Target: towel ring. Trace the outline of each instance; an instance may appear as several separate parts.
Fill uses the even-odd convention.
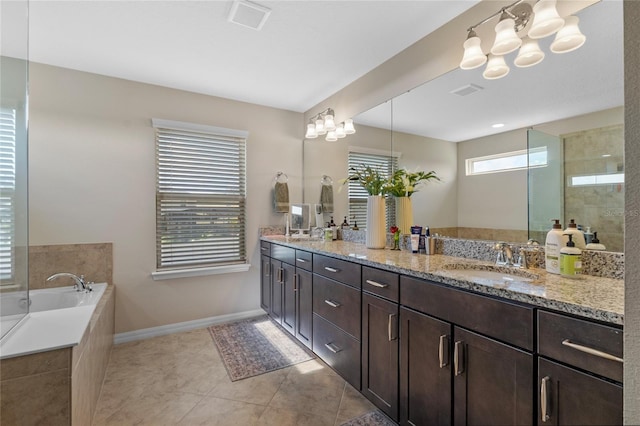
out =
[[[321,180],[321,184],[324,185],[332,185],[333,183],[333,181],[331,177],[327,175],[323,175]]]
[[[288,181],[288,176],[283,172],[279,172],[281,171],[277,172],[276,176],[274,180],[279,183],[287,183]]]

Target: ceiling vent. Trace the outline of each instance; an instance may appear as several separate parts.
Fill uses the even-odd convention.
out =
[[[466,96],[476,92],[484,89],[483,87],[473,84],[470,84],[463,86],[450,92],[452,94],[460,96]]]
[[[227,19],[229,21],[256,30],[261,30],[265,23],[271,12],[269,8],[247,1],[234,1]]]

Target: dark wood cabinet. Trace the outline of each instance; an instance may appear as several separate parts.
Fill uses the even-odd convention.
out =
[[[268,313],[270,313],[271,307],[271,298],[272,292],[271,288],[272,284],[271,263],[271,258],[266,255],[261,255],[261,287],[260,306]]]
[[[530,425],[534,423],[533,404],[534,399],[533,390],[533,355],[486,337],[454,326],[452,368],[454,377],[453,384],[453,419],[455,425]]]
[[[362,294],[362,393],[393,420],[398,421],[398,367],[399,335],[398,324],[399,304],[366,293]]]
[[[277,322],[310,349],[312,345],[312,302],[313,292],[311,267],[312,269],[312,258],[311,253],[293,249],[275,244],[266,245],[261,241],[261,251],[270,253],[261,255],[261,307]]]
[[[401,345],[400,352],[400,425],[450,425],[452,421],[452,382],[451,347],[452,325],[448,323],[420,313],[401,307],[400,312],[401,325],[400,336]]]
[[[295,333],[296,338],[309,348],[312,349],[312,333],[313,313],[312,294],[313,296],[312,277],[312,273],[303,269],[297,268],[296,273],[295,287],[296,295],[296,312],[297,316],[296,320]]]
[[[539,394],[538,407],[538,424],[554,426],[559,425],[621,425],[623,420],[623,387],[619,384],[613,383],[540,357],[538,363],[538,378]]]

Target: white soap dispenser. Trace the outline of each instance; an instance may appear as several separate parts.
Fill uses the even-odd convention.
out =
[[[568,238],[563,235],[562,227],[559,219],[553,219],[554,223],[552,228],[547,234],[545,242],[545,267],[547,272],[555,274],[560,274],[560,251],[562,247],[564,247]]]
[[[586,249],[589,250],[598,250],[602,251],[606,250],[606,247],[602,244],[600,243],[598,238],[597,237],[597,231],[593,233],[593,237],[590,243],[586,245]]]
[[[582,250],[586,249],[586,244],[585,240],[584,235],[582,231],[578,230],[574,219],[571,219],[569,224],[567,228],[565,229],[564,234],[571,234],[574,243],[576,247]]]

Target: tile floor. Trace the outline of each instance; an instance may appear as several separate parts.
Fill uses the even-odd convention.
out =
[[[207,328],[113,346],[104,383],[94,416],[94,425],[259,425],[334,426],[373,410],[374,406],[321,361],[317,359],[237,382],[231,382]]]

